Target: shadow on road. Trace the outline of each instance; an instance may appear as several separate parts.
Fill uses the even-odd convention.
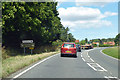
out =
[[[65,58],[77,58],[77,56],[73,56],[73,55],[64,55],[64,56],[62,56],[62,57],[65,57]],[[61,57],[61,56],[60,57]]]

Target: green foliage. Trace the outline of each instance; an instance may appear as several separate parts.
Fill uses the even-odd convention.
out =
[[[102,44],[103,46],[103,42],[107,42],[114,41],[114,38],[106,38],[108,39],[102,38],[104,39],[93,39],[89,41],[95,42],[99,42],[101,46]]]
[[[80,45],[85,45],[86,41],[85,40],[81,40],[80,43]]]
[[[93,44],[93,47],[97,47],[97,45],[95,44]]]
[[[92,39],[92,42],[99,42],[99,40],[97,39]]]
[[[60,48],[63,43],[61,40],[57,40],[53,42],[52,41],[52,46],[54,46]]]
[[[105,44],[107,45],[103,44],[105,45],[99,45],[99,47],[112,47],[114,45],[109,45]]]
[[[2,33],[0,33],[3,37],[2,38],[2,45],[6,47],[4,48],[7,50],[9,50],[2,55],[6,57],[11,56],[15,56],[20,54],[23,53],[23,49],[19,47],[22,41],[23,40],[27,39],[29,40],[33,40],[35,44],[35,48],[33,51],[33,53],[39,53],[44,52],[55,51],[59,46],[56,47],[56,45],[61,45],[62,43],[62,41],[67,41],[67,37],[70,41],[74,41],[75,39],[71,33],[68,34],[69,29],[68,27],[66,28],[61,24],[60,19],[58,16],[59,14],[56,7],[57,6],[57,2],[3,2],[2,5]],[[26,53],[30,53],[29,51],[31,50],[27,49],[26,48]],[[56,40],[61,40],[60,42],[56,42]]]
[[[58,11],[56,9],[57,3],[51,2],[18,2],[3,2],[2,8],[3,22],[2,24],[3,42],[4,45],[7,46],[19,47],[20,44],[23,39],[33,39],[36,44],[36,46],[42,45],[44,44],[51,43],[56,40],[59,39],[61,32],[61,28],[63,28],[62,23],[61,25],[60,18],[58,16]]]
[[[85,42],[88,43],[88,39],[86,38],[85,37]]]
[[[76,40],[71,33],[68,33],[69,29],[67,26],[67,28],[63,27],[61,30],[60,40],[64,41],[62,42],[68,42],[66,41],[73,42]]]
[[[75,42],[76,39],[75,39],[71,33],[69,33],[68,36],[68,40],[71,42]]]
[[[119,44],[120,46],[120,41],[119,43],[120,39],[120,33],[115,37],[114,42],[115,40],[115,44]]]

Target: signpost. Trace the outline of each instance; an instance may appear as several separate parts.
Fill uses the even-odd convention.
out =
[[[32,53],[33,48],[34,50],[35,44],[34,42],[33,44],[33,40],[22,40],[21,47],[24,48],[24,55],[25,53],[25,49],[28,48],[31,50],[31,55]]]

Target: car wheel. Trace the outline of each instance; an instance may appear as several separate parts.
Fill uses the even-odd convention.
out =
[[[61,57],[63,57],[63,54],[61,54]]]
[[[77,55],[75,53],[74,57],[77,58]]]

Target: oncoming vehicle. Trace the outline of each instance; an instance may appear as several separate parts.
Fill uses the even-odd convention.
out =
[[[81,52],[81,46],[78,44],[76,44],[77,51],[80,52]]]
[[[75,57],[77,57],[77,51],[75,43],[71,43],[65,42],[67,43],[63,43],[61,49],[61,57],[65,55],[71,55]]]

